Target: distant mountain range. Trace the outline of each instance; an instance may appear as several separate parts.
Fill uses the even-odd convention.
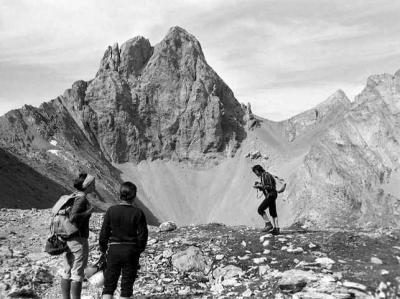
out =
[[[162,41],[154,46],[144,37],[136,37],[120,45],[116,44],[107,48],[95,78],[90,81],[77,81],[59,97],[38,107],[26,106],[9,112],[0,118],[0,206],[21,208],[50,207],[60,194],[71,191],[72,179],[80,170],[95,174],[97,178],[98,199],[93,202],[101,209],[116,201],[119,183],[127,179],[134,181],[139,187],[139,199],[151,222],[173,220],[181,224],[214,222],[257,225],[261,222],[255,210],[260,201],[251,187],[256,178],[249,169],[256,163],[263,165],[272,172],[286,179],[289,188],[278,198],[278,211],[283,225],[299,222],[315,227],[348,226],[400,226],[400,73],[370,76],[364,89],[352,103],[341,89],[314,108],[284,121],[275,122],[260,118],[252,113],[250,105],[240,104],[231,90],[207,63],[199,43],[195,37],[179,27],[172,27]]]

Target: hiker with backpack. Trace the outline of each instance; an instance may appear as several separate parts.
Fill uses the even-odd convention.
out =
[[[89,247],[88,243],[89,231],[89,220],[93,211],[86,195],[95,191],[95,178],[88,174],[82,172],[74,182],[74,187],[78,190],[69,196],[70,199],[62,207],[63,212],[66,217],[58,217],[61,226],[72,228],[63,234],[63,239],[66,243],[66,251],[64,255],[62,276],[61,283],[61,287],[63,299],[81,299],[82,283],[84,276],[84,270],[88,263]],[[57,228],[57,222],[53,225]],[[64,196],[66,199],[68,196]]]
[[[278,222],[278,218],[276,208],[276,204],[277,194],[283,192],[286,187],[286,183],[283,183],[283,186],[277,192],[276,187],[276,179],[282,182],[284,181],[268,172],[260,165],[256,165],[252,167],[252,171],[260,178],[260,182],[256,182],[253,187],[262,192],[265,198],[264,199],[258,208],[258,212],[265,222],[265,226],[263,229],[264,232],[268,232],[274,235],[280,235],[280,230]],[[269,213],[272,218],[272,224],[265,211],[269,207]]]
[[[124,182],[120,188],[120,203],[110,207],[105,214],[99,238],[100,251],[106,256],[106,268],[104,274],[104,278],[103,299],[112,299],[120,276],[121,275],[121,298],[131,298],[133,291],[133,285],[137,275],[140,254],[144,251],[147,243],[148,233],[146,218],[142,210],[134,205],[137,191],[137,187],[132,182]]]

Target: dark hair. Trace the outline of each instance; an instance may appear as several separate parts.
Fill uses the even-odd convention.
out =
[[[82,191],[83,191],[83,186],[82,186],[87,176],[87,173],[80,173],[78,177],[74,181],[74,185],[73,185],[77,190]]]
[[[130,202],[131,201],[136,197],[137,189],[136,185],[131,182],[128,181],[121,184],[120,191],[120,200],[126,201]]]
[[[255,172],[257,171],[263,173],[261,172],[265,172],[264,168],[260,165],[256,165],[252,167],[252,171]]]

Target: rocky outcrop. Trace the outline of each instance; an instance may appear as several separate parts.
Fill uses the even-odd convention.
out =
[[[136,37],[120,45],[116,44],[107,48],[95,78],[89,81],[77,81],[59,97],[38,107],[26,106],[18,110],[13,110],[0,118],[0,146],[28,163],[30,166],[68,190],[71,190],[71,182],[78,172],[84,171],[94,174],[97,178],[100,199],[98,205],[105,207],[104,202],[112,202],[116,195],[120,179],[118,172],[110,163],[161,159],[187,161],[192,164],[207,164],[234,155],[241,142],[245,137],[245,112],[234,96],[231,90],[207,63],[199,43],[196,38],[181,28],[173,27],[161,42],[154,46],[144,37]]]
[[[350,101],[342,90],[338,90],[333,94],[326,100],[318,105],[314,108],[293,117],[285,121],[284,120],[285,133],[289,141],[293,141],[299,136],[311,130],[315,127],[319,126],[322,122],[325,123],[331,121],[335,121],[335,118],[339,116],[349,109],[351,105]]]
[[[333,122],[314,140],[309,151],[305,156],[303,165],[296,174],[295,186],[290,187],[288,197],[292,199],[292,208],[296,210],[298,219],[308,219],[317,223],[327,225],[353,225],[357,223],[364,225],[399,226],[400,204],[400,194],[386,189],[400,168],[400,131],[399,127],[400,121],[399,107],[400,103],[400,81],[398,77],[385,74],[370,77],[367,82],[367,86],[356,99],[351,108],[336,116]]]
[[[64,94],[63,101],[92,142],[97,142],[107,159],[114,162],[140,161],[146,159],[166,159],[185,160],[204,163],[207,159],[233,155],[245,136],[244,125],[244,112],[229,88],[207,63],[199,42],[182,28],[174,27],[160,43],[152,47],[147,39],[139,37],[129,40],[120,47],[116,44],[106,50],[96,77],[87,85],[85,98],[77,96],[78,92],[71,92]]]

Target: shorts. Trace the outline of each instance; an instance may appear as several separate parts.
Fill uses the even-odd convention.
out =
[[[84,278],[84,269],[86,268],[88,261],[89,250],[88,239],[83,237],[73,237],[67,240],[68,251],[64,254],[63,265],[63,269],[61,274],[62,278],[66,279],[70,279],[77,282],[82,282]]]
[[[269,213],[271,216],[271,217],[275,218],[277,217],[276,204],[277,193],[275,189],[274,191],[266,192],[265,198],[258,208],[258,213],[262,216],[264,216],[265,212],[266,209],[269,208]]]

